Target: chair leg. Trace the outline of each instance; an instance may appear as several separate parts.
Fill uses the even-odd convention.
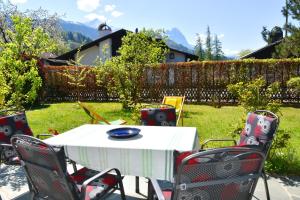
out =
[[[122,178],[119,182],[120,191],[121,197],[122,200],[126,200],[125,191],[124,193],[124,188],[122,180]]]
[[[136,187],[135,192],[139,194],[140,193],[139,186],[139,176],[136,176],[135,179],[136,184],[135,182]]]
[[[270,200],[269,188],[268,187],[267,178],[264,168],[262,171],[262,178],[264,179],[264,183],[266,194],[267,200]]]

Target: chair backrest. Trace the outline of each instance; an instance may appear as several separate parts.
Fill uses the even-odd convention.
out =
[[[176,108],[176,112],[178,112],[182,110],[185,98],[185,96],[164,96],[162,103],[163,104],[171,105],[175,107]]]
[[[164,96],[164,98],[162,102],[162,104],[165,104],[170,105],[175,107],[176,109],[177,118],[176,125],[179,124],[180,117],[183,121],[182,115],[182,111],[185,98],[185,96]],[[183,126],[183,122],[182,120],[182,124]]]
[[[18,134],[22,134],[32,136],[33,134],[28,124],[25,112],[24,111],[12,110],[7,110],[3,111],[0,111],[0,144],[2,143],[6,144],[10,144],[10,140],[13,135]]]
[[[74,182],[69,178],[67,173],[66,168],[65,156],[63,148],[58,148],[52,147],[44,143],[40,140],[30,136],[20,135],[16,135],[12,137],[11,142],[19,157],[27,175],[30,185],[31,185],[35,195],[38,197],[56,200],[75,200],[79,199],[79,192]]]
[[[93,110],[91,107],[89,107],[85,104],[79,101],[78,102],[78,103],[83,109],[87,115],[91,118],[91,122],[92,124],[96,124],[100,122],[101,121],[102,121],[107,124],[110,125],[110,122],[108,121],[104,118],[98,114],[94,111]]]
[[[256,145],[258,145],[263,151],[267,156],[268,152],[272,143],[272,141],[276,133],[277,129],[279,125],[279,118],[273,113],[269,111],[261,110],[256,111],[251,113],[248,113],[246,122],[245,127],[241,133],[240,137],[239,146]]]
[[[153,126],[176,126],[176,115],[175,108],[167,108],[161,107],[163,108],[147,108],[141,109],[141,121],[142,125]]]
[[[258,179],[262,172],[262,169],[265,158],[264,154],[262,152],[248,148],[237,147],[235,148],[223,148],[194,153],[183,153],[175,155],[175,182],[172,195],[172,199],[180,200],[185,199],[225,199],[227,200],[236,199],[251,200]]]

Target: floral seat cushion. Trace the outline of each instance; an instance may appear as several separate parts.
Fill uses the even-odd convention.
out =
[[[114,187],[118,182],[117,178],[113,175],[109,174],[104,175],[106,176],[97,179],[88,185],[86,189],[86,195],[85,200],[88,200],[100,197],[106,189]],[[69,176],[78,187],[79,190],[84,181],[92,177],[98,173],[100,173],[99,172],[85,168],[83,168]]]
[[[155,126],[176,126],[176,115],[175,108],[147,108],[141,110],[141,117],[142,125]]]
[[[10,144],[10,139],[12,135],[17,134],[23,134],[27,135],[32,136],[33,134],[28,124],[26,116],[24,112],[21,112],[16,114],[7,116],[1,116],[0,119],[0,143]]]
[[[277,119],[266,116],[253,113],[248,113],[246,122],[245,127],[241,133],[240,137],[239,146],[254,145],[262,146],[272,139],[276,130],[277,124]]]

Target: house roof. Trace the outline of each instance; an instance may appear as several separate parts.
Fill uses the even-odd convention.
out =
[[[56,59],[60,59],[64,60],[65,59],[67,60],[73,57],[78,52],[79,48],[81,52],[82,51],[91,47],[99,44],[100,42],[105,40],[109,38],[116,37],[122,37],[127,34],[125,33],[128,32],[124,29],[119,29],[121,30],[118,30],[106,35],[91,42],[87,43],[80,47],[78,47],[57,57],[56,58]]]
[[[252,58],[261,59],[272,58],[272,55],[275,51],[275,47],[281,43],[282,41],[283,40],[279,40],[275,42],[267,45],[257,50],[246,55],[242,57],[241,58],[241,59]]]
[[[62,60],[66,60],[73,59],[75,54],[77,53],[79,49],[82,51],[96,45],[99,45],[100,42],[105,40],[109,38],[120,37],[121,37],[125,36],[127,32],[131,32],[129,31],[124,29],[120,29],[118,30],[113,32],[95,40],[91,42],[87,43],[80,47],[78,47],[72,50],[61,55],[56,57],[55,59]],[[193,54],[176,49],[172,48],[171,47],[167,45],[170,50],[180,53],[185,54],[188,58],[197,60],[198,58],[199,57]]]

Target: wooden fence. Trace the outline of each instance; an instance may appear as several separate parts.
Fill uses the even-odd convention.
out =
[[[286,82],[292,77],[300,75],[300,60],[271,60],[251,60],[233,61],[211,62],[197,62],[166,64],[161,64],[157,66],[145,68],[144,74],[141,78],[142,88],[142,96],[145,102],[160,102],[164,95],[185,95],[188,102],[200,103],[216,101],[220,103],[231,103],[235,102],[234,97],[227,91],[226,86],[231,83],[235,83],[241,81],[249,81],[259,77],[263,77],[268,85],[276,81],[280,83],[281,87],[281,91],[273,97],[279,99],[284,103],[299,103],[300,97],[286,87]],[[75,87],[68,84],[68,79],[62,74],[66,68],[73,68],[75,67],[45,66],[42,71],[44,82],[43,90],[41,94],[41,100],[48,102],[65,101],[75,101],[78,93],[82,101],[113,101],[118,100],[117,95],[109,96],[105,87],[96,85],[96,77],[92,70],[90,70],[85,82],[86,87],[80,88],[78,92]],[[94,68],[88,67],[89,70]]]

